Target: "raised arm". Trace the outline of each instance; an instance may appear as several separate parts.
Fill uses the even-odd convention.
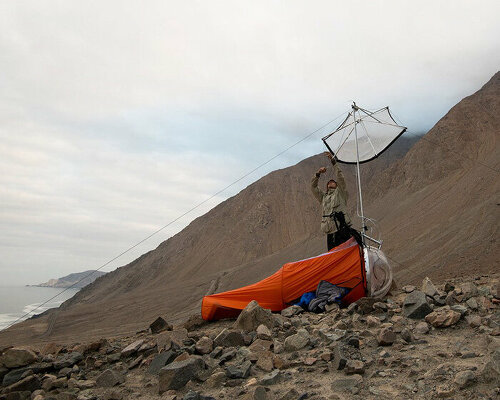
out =
[[[337,178],[337,184],[339,188],[344,194],[347,200],[348,195],[347,188],[345,181],[345,179],[341,170],[333,158],[332,157],[332,162],[334,171]]]
[[[316,199],[321,203],[323,199],[324,193],[318,188],[318,184],[319,178],[321,174],[322,173],[326,171],[326,168],[322,167],[317,173],[312,177],[311,184],[311,190]]]
[[[346,200],[348,199],[348,195],[347,188],[345,181],[345,179],[341,170],[332,154],[329,152],[325,152],[331,162],[337,179],[336,180],[339,190],[343,193]]]

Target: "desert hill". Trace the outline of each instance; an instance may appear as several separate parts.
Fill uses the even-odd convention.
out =
[[[16,342],[46,340],[71,341],[77,331],[81,338],[131,333],[145,326],[160,314],[166,314],[175,323],[198,311],[201,298],[208,291],[221,291],[256,281],[275,271],[285,262],[317,254],[325,249],[324,237],[319,232],[319,206],[310,193],[309,181],[314,171],[325,164],[324,156],[318,155],[307,159],[291,167],[272,172],[194,221],[181,232],[126,266],[107,274],[82,290],[59,309],[17,325],[0,334],[0,343],[9,343],[16,334]],[[493,270],[497,266],[498,252],[495,240],[497,231],[498,173],[482,164],[499,169],[499,155],[497,139],[499,129],[500,76],[498,72],[481,90],[461,101],[400,159],[389,151],[373,163],[363,165],[363,178],[366,184],[365,201],[369,215],[379,220],[384,240],[384,250],[395,262],[398,281],[405,283],[419,281],[424,274],[436,278]],[[355,207],[355,188],[352,168],[345,167],[345,172],[351,197],[350,206]],[[395,147],[395,152],[400,156],[406,152]]]

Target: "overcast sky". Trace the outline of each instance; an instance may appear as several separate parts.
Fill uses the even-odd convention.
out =
[[[239,177],[345,111],[353,99],[369,109],[388,105],[412,132],[427,131],[449,108],[484,84],[500,67],[500,1],[487,1],[250,1],[13,1],[0,1],[0,269],[3,284],[36,283],[75,272],[97,267]],[[124,264],[173,235],[195,218],[273,169],[284,167],[323,150],[320,137],[336,126],[338,120],[239,183],[106,268],[110,270]]]

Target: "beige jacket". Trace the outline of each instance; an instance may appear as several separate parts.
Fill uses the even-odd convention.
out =
[[[340,211],[344,213],[346,222],[350,223],[351,221],[347,211],[347,206],[348,194],[344,177],[336,162],[333,166],[336,176],[337,188],[333,189],[328,189],[326,193],[319,189],[318,186],[319,176],[314,175],[311,181],[311,189],[315,197],[322,204],[322,215],[330,215],[333,211],[338,212]],[[321,230],[327,234],[336,232],[337,230],[335,223],[331,217],[322,217],[321,226]]]

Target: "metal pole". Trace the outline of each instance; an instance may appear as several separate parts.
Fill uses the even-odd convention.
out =
[[[357,106],[353,102],[353,114],[354,124],[355,138],[356,148],[357,160],[356,164],[357,168],[358,193],[359,198],[361,222],[361,231],[364,244],[365,225],[364,218],[364,212],[363,207],[362,194],[360,176],[359,152],[358,143],[357,127],[356,116]]]

